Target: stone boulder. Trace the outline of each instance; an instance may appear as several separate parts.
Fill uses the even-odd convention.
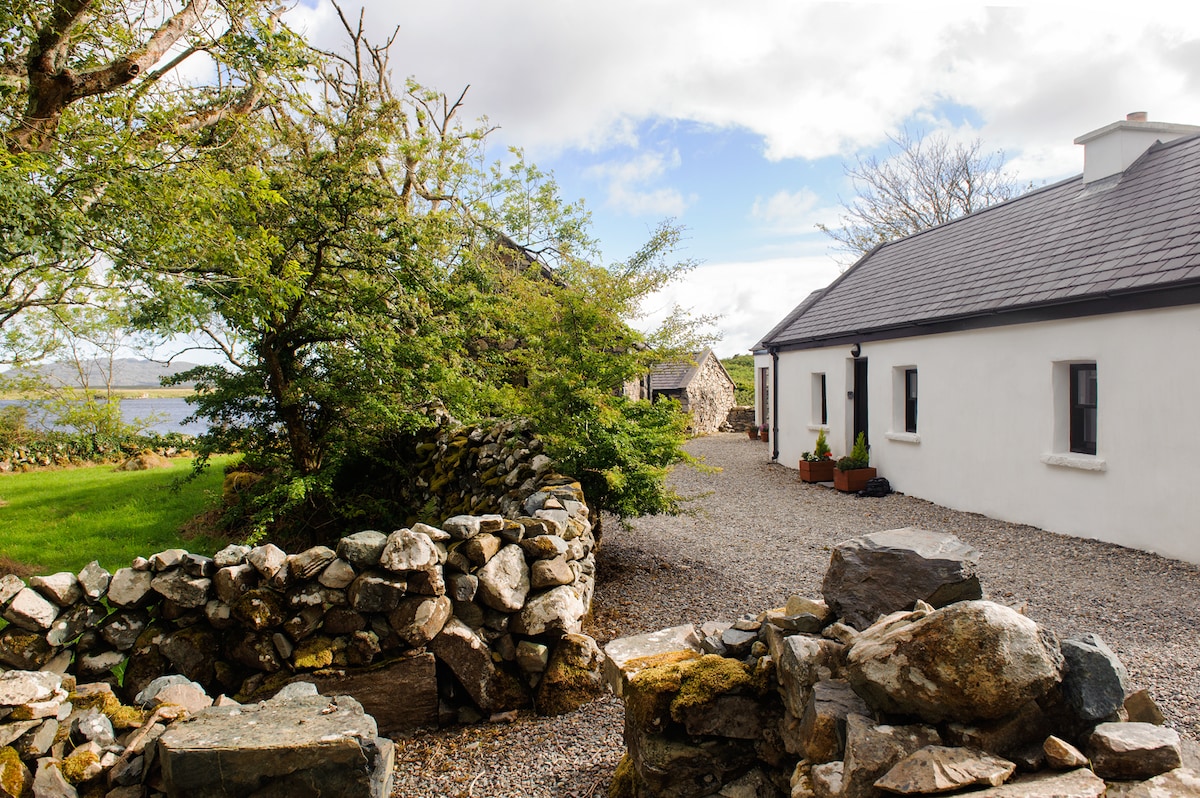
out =
[[[1064,659],[1062,690],[1068,704],[1078,717],[1085,721],[1095,722],[1113,715],[1123,706],[1128,689],[1128,676],[1125,668],[1116,655],[1097,634],[1089,634],[1079,639],[1066,639],[1061,642],[1061,649]]]
[[[896,726],[876,723],[867,717],[851,714],[846,721],[846,742],[842,773],[843,788],[840,798],[872,798],[878,794],[873,784],[901,760],[928,746],[941,744],[941,740],[935,728],[923,725]]]
[[[495,610],[508,613],[517,612],[523,608],[530,589],[530,571],[521,548],[513,543],[503,548],[475,573],[478,579],[478,598],[487,606]]]
[[[926,746],[897,763],[882,777],[875,782],[875,787],[896,794],[924,794],[950,792],[974,786],[1001,786],[1017,768],[1012,762],[983,752],[966,748],[938,746]]]
[[[1038,699],[1061,680],[1062,658],[1055,635],[1008,607],[984,600],[954,603],[909,623],[881,623],[862,632],[847,651],[847,676],[857,692],[871,704],[889,712],[916,715],[929,722],[953,721],[966,722],[1003,717],[1030,701]]]
[[[527,703],[527,697],[514,677],[497,668],[486,643],[469,627],[453,616],[430,643],[429,648],[437,658],[449,668],[475,704],[486,713],[494,713],[521,707]]]
[[[378,736],[375,721],[364,713],[360,703],[347,696],[304,696],[243,706],[209,707],[168,728],[157,741],[166,794],[194,798],[224,798],[231,795],[253,795],[265,798],[318,794],[327,798],[387,798],[390,794],[395,744]]]
[[[1087,740],[1086,753],[1096,774],[1102,778],[1124,780],[1149,779],[1180,767],[1182,763],[1181,737],[1174,729],[1150,724],[1110,722],[1098,725]]]
[[[602,672],[604,655],[591,637],[580,634],[566,634],[557,643],[540,680],[535,697],[535,705],[540,715],[558,715],[570,712],[599,697],[607,691]]]
[[[882,615],[911,608],[920,599],[936,608],[955,602],[982,598],[982,592],[976,571],[979,552],[952,535],[936,533],[916,528],[905,528],[874,533],[843,542],[834,549],[822,586],[825,601],[831,610],[852,626],[861,629],[872,624]]]

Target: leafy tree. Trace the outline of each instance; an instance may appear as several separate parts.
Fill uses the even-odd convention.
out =
[[[755,377],[754,360],[753,355],[737,355],[720,361],[735,383],[735,401],[740,405],[754,405],[754,381]]]
[[[819,223],[818,228],[839,244],[853,262],[879,245],[927,229],[1016,196],[1021,188],[1015,177],[1005,171],[1003,152],[985,152],[979,139],[968,143],[956,142],[943,132],[916,137],[906,130],[895,136],[889,136],[890,152],[883,160],[872,155],[844,164],[844,174],[853,182],[855,198],[842,203],[841,227],[833,228]]]

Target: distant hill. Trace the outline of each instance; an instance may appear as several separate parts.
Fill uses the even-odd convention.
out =
[[[161,378],[189,370],[198,364],[175,361],[169,366],[153,361],[134,358],[117,359],[112,363],[113,386],[119,388],[152,388],[161,386]],[[5,376],[17,378],[21,374],[41,375],[61,384],[78,385],[78,378],[75,364],[56,362],[10,370]],[[105,381],[103,376],[107,362],[89,361],[84,363],[89,375],[89,382],[93,387],[103,385]],[[192,383],[185,383],[180,387],[191,387]]]

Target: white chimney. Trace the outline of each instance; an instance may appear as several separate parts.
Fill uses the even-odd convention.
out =
[[[1073,142],[1085,147],[1083,184],[1121,173],[1157,141],[1165,142],[1188,135],[1200,132],[1200,126],[1148,121],[1146,112],[1135,112],[1127,115],[1126,120],[1116,122],[1078,137]]]

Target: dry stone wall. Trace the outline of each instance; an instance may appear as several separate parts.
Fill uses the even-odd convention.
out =
[[[1184,764],[1196,761],[1194,745],[1169,728],[1145,691],[1133,690],[1121,661],[1095,634],[1063,641],[1014,609],[983,599],[975,568],[978,553],[952,536],[904,528],[842,543],[834,552],[821,599],[793,596],[786,606],[728,623],[686,626],[614,641],[606,646],[605,675],[625,703],[627,753],[617,770],[609,798],[750,798],[872,798],[889,795],[963,794],[979,798],[1014,798],[1200,795],[1200,773]]]
[[[23,580],[11,575],[0,578],[0,613],[8,624],[0,634],[0,662],[7,669],[64,673],[81,683],[108,682],[127,700],[163,674],[181,674],[211,693],[258,699],[299,678],[317,684],[323,692],[355,694],[380,723],[380,733],[483,717],[533,704],[546,711],[567,711],[594,694],[600,686],[554,672],[556,662],[600,657],[594,642],[578,633],[593,596],[596,535],[578,482],[554,473],[539,445],[517,426],[483,429],[444,429],[419,446],[416,494],[430,508],[503,510],[445,515],[437,525],[419,523],[392,532],[362,531],[327,545],[289,554],[272,544],[254,547],[230,545],[212,558],[172,548],[110,573],[93,562],[78,573],[65,572]]]
[[[694,435],[705,435],[720,431],[726,422],[731,409],[735,403],[735,387],[716,357],[712,356],[705,359],[700,368],[683,392],[683,409],[691,413],[691,428]]]

